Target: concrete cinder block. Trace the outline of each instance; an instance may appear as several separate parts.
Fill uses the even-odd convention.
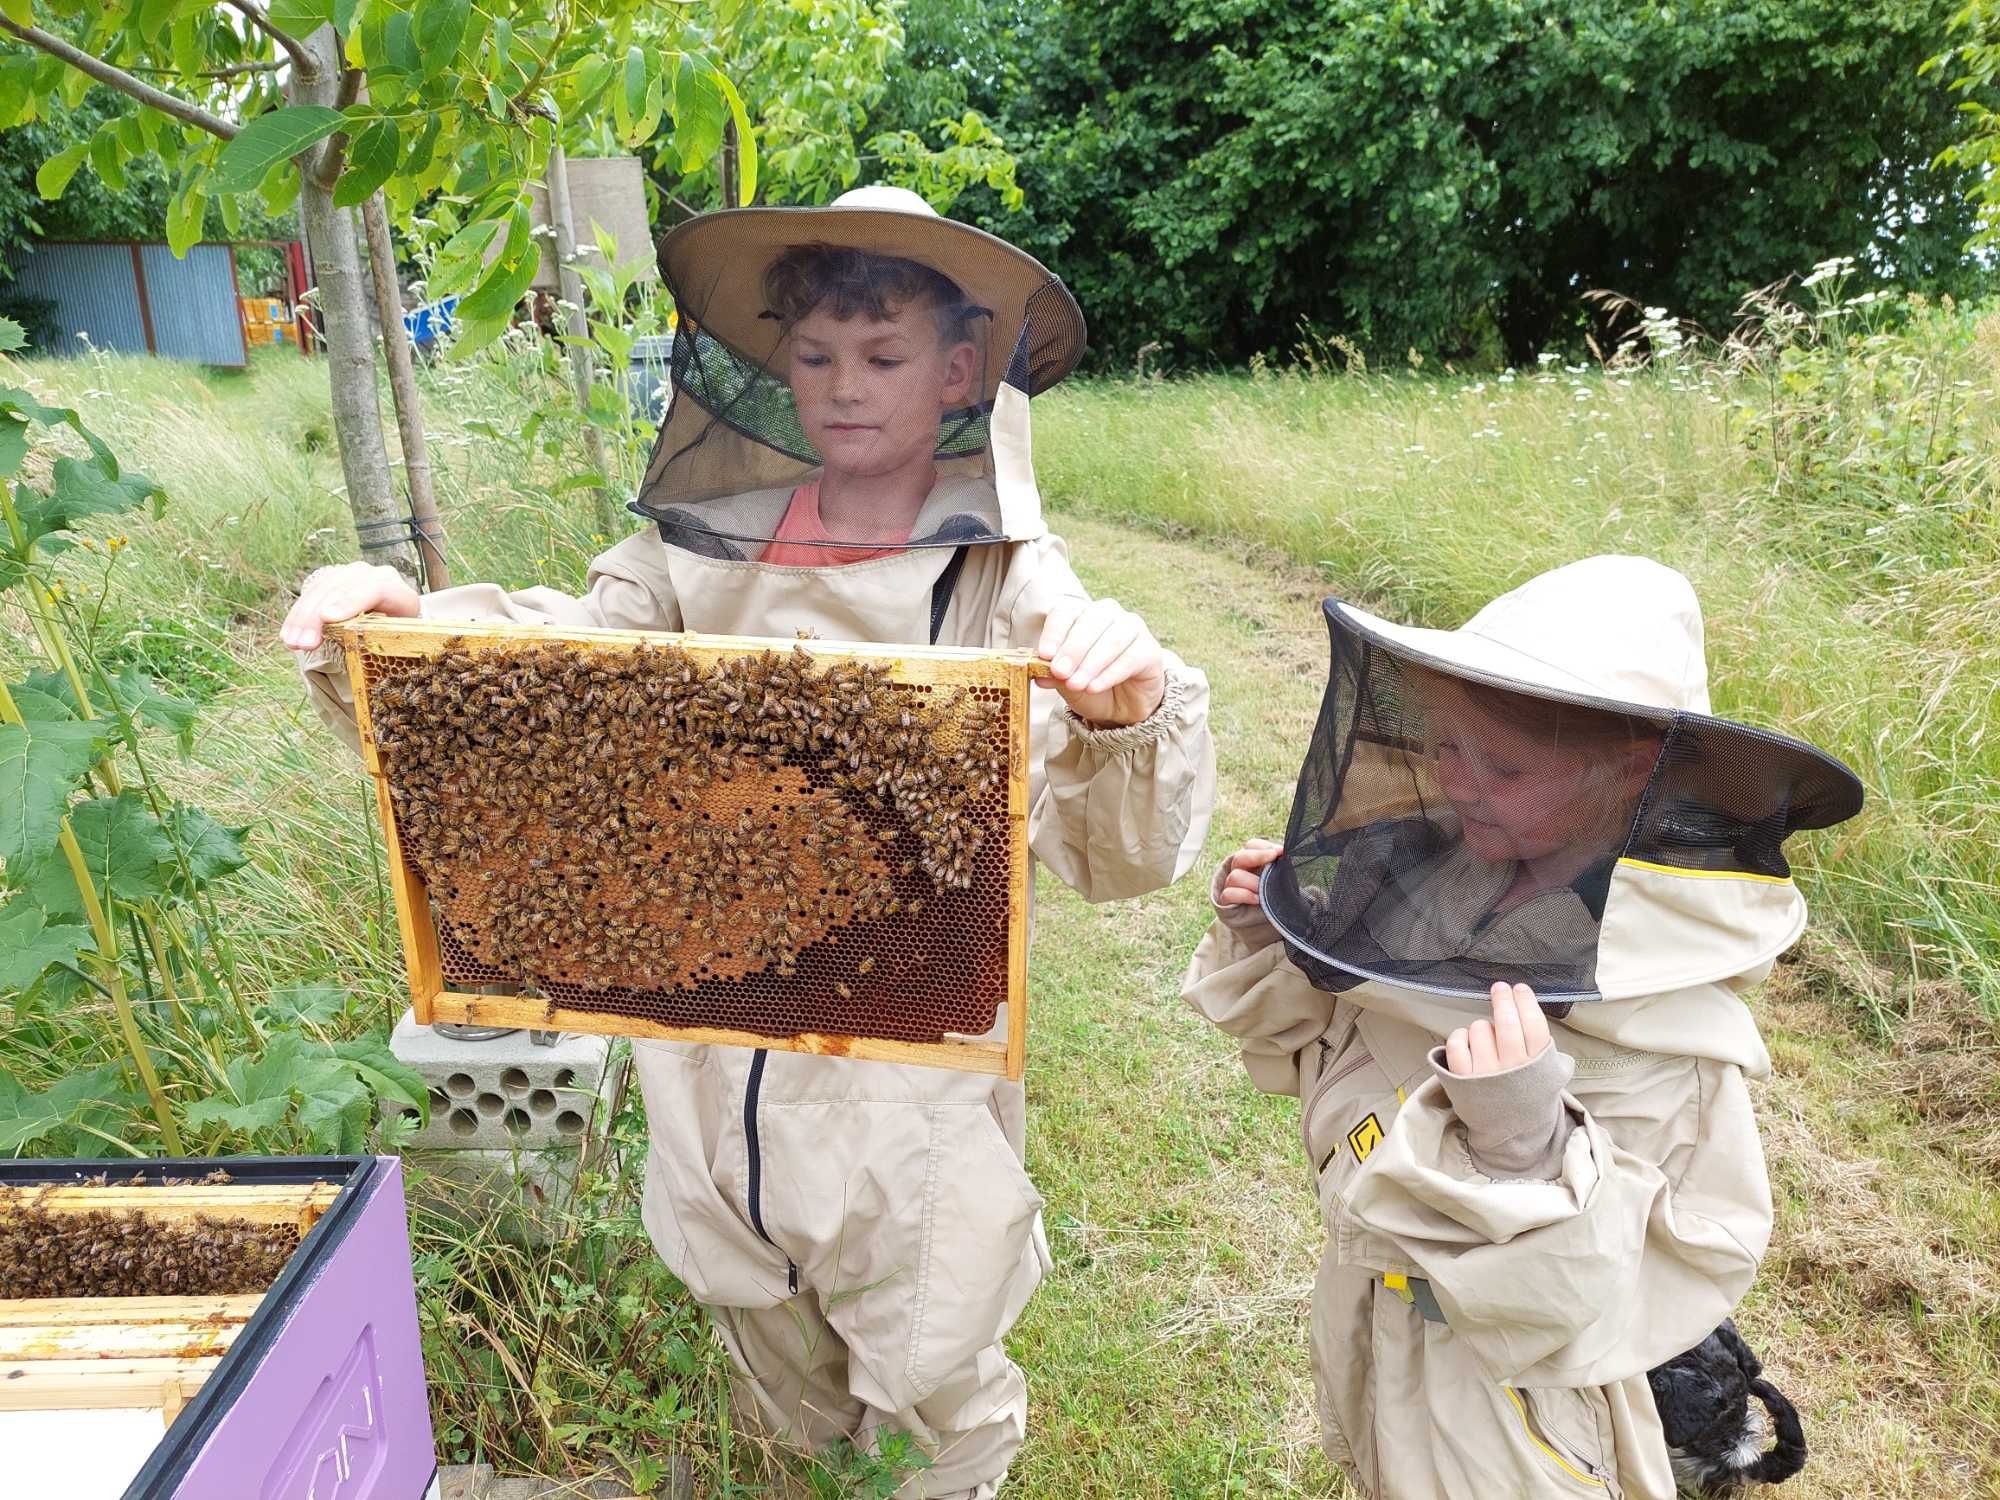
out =
[[[662,1487],[653,1491],[651,1497],[634,1496],[630,1486],[618,1480],[603,1477],[586,1479],[500,1478],[490,1464],[448,1466],[440,1470],[438,1483],[441,1500],[690,1500],[693,1495],[693,1470],[687,1459],[676,1457],[668,1459],[668,1473]]]
[[[559,1146],[535,1150],[404,1150],[403,1160],[410,1173],[408,1191],[413,1202],[461,1224],[493,1229],[504,1237],[539,1244],[555,1233],[575,1186],[582,1153],[581,1148]]]
[[[447,1149],[506,1152],[580,1143],[607,1123],[616,1079],[611,1038],[564,1033],[553,1046],[537,1045],[525,1030],[487,1040],[467,1041],[439,1035],[406,1010],[393,1031],[391,1046],[396,1057],[423,1077],[430,1093],[430,1124],[409,1134],[403,1143],[410,1150]]]

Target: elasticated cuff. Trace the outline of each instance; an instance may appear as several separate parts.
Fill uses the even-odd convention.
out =
[[[1442,1045],[1431,1050],[1429,1062],[1464,1129],[1476,1167],[1493,1178],[1548,1180],[1557,1177],[1574,1120],[1561,1096],[1574,1074],[1574,1061],[1552,1044],[1527,1061],[1497,1073],[1463,1076],[1450,1072]]]
[[[1065,704],[1058,708],[1057,716],[1083,745],[1107,754],[1123,754],[1154,743],[1165,737],[1179,721],[1187,693],[1186,684],[1180,675],[1169,669],[1163,697],[1150,716],[1137,724],[1104,728],[1094,727],[1077,715]]]

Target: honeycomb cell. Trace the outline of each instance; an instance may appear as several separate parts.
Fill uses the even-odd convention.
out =
[[[674,645],[585,653],[567,645],[515,644],[418,658],[364,657],[371,723],[404,856],[427,888],[447,987],[529,993],[569,1010],[680,1027],[722,1028],[776,1037],[813,1033],[926,1041],[990,1031],[1006,991],[1011,885],[1026,851],[1007,814],[1012,739],[1005,686],[949,688],[892,681],[881,666],[817,663],[804,651],[744,656],[702,666]],[[525,1074],[502,1085],[517,1100],[528,1090]]]

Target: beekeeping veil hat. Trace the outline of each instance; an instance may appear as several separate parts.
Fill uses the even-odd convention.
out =
[[[1549,1002],[1625,999],[1747,974],[1788,947],[1802,931],[1806,911],[1781,847],[1794,831],[1835,825],[1860,810],[1862,787],[1846,766],[1799,740],[1711,717],[1700,608],[1685,577],[1645,558],[1599,555],[1544,574],[1492,602],[1455,631],[1398,626],[1330,598],[1323,605],[1331,642],[1330,676],[1288,824],[1285,852],[1264,874],[1261,904],[1299,966],[1322,989],[1345,990],[1367,981],[1482,1002],[1493,981],[1529,983]]]
[[[766,275],[785,252],[801,247],[846,250],[922,266],[944,277],[963,298],[953,309],[975,352],[971,395],[939,420],[935,458],[940,479],[915,522],[910,547],[1031,539],[1044,530],[1030,459],[1028,400],[1069,374],[1085,348],[1084,318],[1067,289],[1033,257],[971,226],[940,217],[921,197],[905,189],[873,187],[850,191],[823,208],[745,208],[704,214],[674,229],[661,245],[662,268],[678,313],[671,360],[672,398],[633,509],[657,521],[666,542],[710,555],[756,557],[777,528],[795,487],[817,476],[821,461],[801,423],[787,380],[792,333],[767,297]]]

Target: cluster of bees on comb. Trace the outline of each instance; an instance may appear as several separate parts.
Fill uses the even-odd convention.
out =
[[[262,1292],[274,1282],[301,1241],[297,1224],[255,1224],[197,1216],[190,1220],[162,1221],[138,1212],[52,1211],[39,1205],[27,1190],[0,1191],[0,1299],[159,1295],[199,1296]]]
[[[918,913],[938,893],[969,888],[990,828],[980,811],[1006,783],[1006,703],[964,689],[927,691],[894,681],[880,663],[816,660],[804,645],[701,663],[675,644],[610,652],[534,643],[372,661],[369,720],[395,810],[398,838],[457,943],[490,969],[589,990],[686,991],[708,980],[794,973],[801,952],[851,925]]]

